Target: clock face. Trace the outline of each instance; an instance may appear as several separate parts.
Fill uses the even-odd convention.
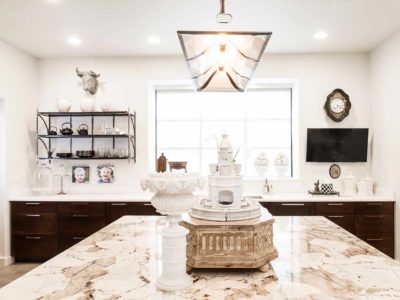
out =
[[[330,105],[330,109],[335,113],[342,113],[345,109],[345,101],[343,99],[339,98],[335,98],[331,100]]]

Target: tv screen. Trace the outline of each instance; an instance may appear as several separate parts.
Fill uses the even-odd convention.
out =
[[[368,138],[368,128],[355,128],[325,129],[309,128],[307,132],[307,153],[306,162],[367,162]]]

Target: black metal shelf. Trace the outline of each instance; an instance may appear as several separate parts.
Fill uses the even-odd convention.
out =
[[[38,137],[43,138],[134,138],[134,135],[125,135],[127,134],[119,135],[111,135],[99,134],[95,134],[93,135],[38,135]]]
[[[51,117],[95,117],[99,117],[128,116],[134,116],[134,112],[133,114],[127,111],[117,111],[113,112],[38,112],[38,115],[42,116]]]
[[[135,159],[132,157],[96,157],[86,158],[74,157],[68,158],[50,157],[52,158],[44,157],[38,157],[39,160],[120,160]]]
[[[129,161],[132,160],[136,163],[136,112],[131,113],[128,109],[128,111],[100,112],[37,112],[37,120],[36,124],[37,132],[37,141],[36,145],[37,157],[38,160],[105,160],[112,160],[116,159],[121,160],[125,159]],[[78,139],[91,139],[91,150],[94,151],[95,143],[95,139],[112,139],[112,147],[109,148],[115,150],[116,140],[126,139],[128,157],[103,157],[81,158],[77,157],[67,158],[62,158],[54,157],[50,158],[46,157],[39,157],[39,141],[43,145],[47,153],[52,147],[52,141],[58,139],[69,139],[69,152],[73,154],[73,140]],[[76,134],[70,135],[63,135],[59,134],[55,135],[43,134],[39,134],[39,119],[43,122],[47,133],[49,133],[52,121],[58,117],[68,117],[71,124],[71,126],[75,117],[91,117],[91,129],[88,135],[80,135]],[[125,117],[127,124],[127,134],[95,134],[94,131],[96,117],[112,117],[112,127],[115,127],[117,117]]]

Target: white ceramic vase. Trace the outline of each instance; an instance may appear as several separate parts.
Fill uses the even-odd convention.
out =
[[[71,101],[69,99],[63,98],[58,98],[57,101],[57,108],[59,112],[69,112],[71,108]]]
[[[82,112],[94,112],[95,110],[96,102],[95,98],[89,97],[85,97],[81,99],[80,107]]]
[[[168,225],[162,229],[162,275],[157,279],[156,286],[162,290],[169,291],[175,291],[188,288],[192,283],[192,278],[186,272],[186,235],[189,233],[187,229],[179,225],[181,218],[181,214],[189,211],[199,200],[191,193],[197,188],[201,188],[203,184],[203,180],[198,175],[189,173],[167,173],[154,173],[149,175],[141,181],[142,190],[149,190],[155,194],[151,200],[152,205],[157,209],[157,212],[167,216]]]
[[[103,112],[110,112],[118,110],[116,108],[115,101],[109,98],[105,98],[100,101],[100,105]]]

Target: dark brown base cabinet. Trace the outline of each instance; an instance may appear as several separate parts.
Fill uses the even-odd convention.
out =
[[[389,256],[394,258],[394,202],[341,202],[336,201],[332,202],[264,202],[261,204],[270,211],[272,215],[279,216],[323,216],[345,229]]]
[[[27,202],[11,201],[11,234],[12,254],[17,262],[27,261],[38,262],[44,261],[67,249],[105,226],[125,215],[158,215],[149,202],[86,202],[82,201],[70,202]],[[394,202],[338,202],[263,202],[262,205],[269,209],[272,215],[281,216],[324,216],[388,255],[394,258]]]

